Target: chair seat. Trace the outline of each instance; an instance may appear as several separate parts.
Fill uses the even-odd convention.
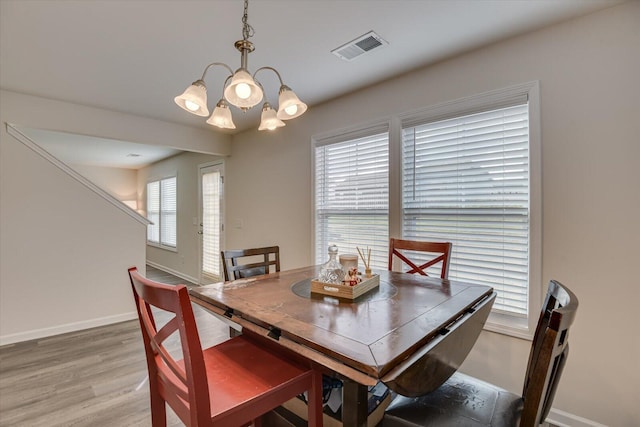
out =
[[[152,426],[157,427],[166,427],[166,405],[170,407],[185,425],[195,427],[218,426],[243,426],[249,424],[260,425],[260,417],[271,410],[308,390],[308,417],[310,427],[322,426],[322,373],[311,366],[311,362],[288,359],[282,350],[269,339],[249,331],[244,335],[235,337],[203,351],[187,288],[183,285],[172,286],[150,280],[139,274],[135,266],[128,270],[141,328],[148,367]],[[179,339],[180,347],[169,349],[165,344],[175,338]],[[158,324],[155,314],[174,315]]]
[[[551,280],[542,307],[530,351],[528,365],[521,397],[488,383],[460,373],[456,373],[438,389],[426,395],[416,398],[399,397],[393,401],[386,411],[382,426],[386,427],[401,426],[458,426],[471,427],[486,426],[533,427],[543,424],[549,413],[556,389],[569,353],[568,334],[569,328],[573,322],[579,304],[576,296],[559,282]]]
[[[442,427],[456,426],[461,427],[498,426],[507,426],[512,427],[518,425],[523,403],[522,397],[471,376],[456,372],[449,380],[436,390],[426,395],[414,398],[397,396],[386,410],[381,427],[437,426]]]
[[[211,407],[211,415],[215,424],[217,414],[225,414],[225,420],[229,421],[227,411],[233,408],[241,418],[245,406],[251,406],[252,411],[267,412],[282,403],[277,399],[270,399],[266,391],[285,388],[299,388],[299,393],[303,393],[306,389],[301,383],[292,380],[308,374],[308,370],[275,355],[245,336],[240,335],[203,351],[208,382],[211,386],[209,392]],[[220,386],[225,383],[228,387]]]

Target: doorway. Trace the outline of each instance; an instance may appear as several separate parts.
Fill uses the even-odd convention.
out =
[[[223,162],[203,164],[199,166],[199,222],[200,226],[199,235],[200,256],[199,279],[200,284],[209,283],[222,280],[220,249],[222,245],[224,232],[223,215],[223,206],[224,166]]]

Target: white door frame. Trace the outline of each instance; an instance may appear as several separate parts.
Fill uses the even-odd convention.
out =
[[[211,277],[204,277],[203,266],[203,217],[202,177],[208,171],[215,170],[220,172],[221,179],[220,192],[220,209],[219,213],[220,217],[219,244],[219,248],[224,247],[225,230],[224,227],[224,160],[218,160],[216,161],[198,164],[198,232],[199,238],[197,239],[198,245],[198,280],[200,284],[210,281]],[[222,280],[222,265],[218,254],[219,268],[219,280]]]

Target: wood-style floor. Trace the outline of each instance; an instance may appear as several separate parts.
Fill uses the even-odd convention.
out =
[[[50,427],[61,426],[112,426],[151,426],[146,361],[139,325],[137,319],[112,325],[0,347],[0,426]],[[228,326],[194,304],[194,310],[203,347],[208,347],[228,338]],[[194,285],[149,266],[147,276],[164,283]],[[179,426],[183,425],[169,408],[167,426]]]

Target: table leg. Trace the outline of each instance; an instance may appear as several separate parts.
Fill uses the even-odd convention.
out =
[[[368,390],[367,386],[358,383],[351,380],[345,379],[343,383],[343,391],[342,414],[343,427],[367,427],[368,403]]]

